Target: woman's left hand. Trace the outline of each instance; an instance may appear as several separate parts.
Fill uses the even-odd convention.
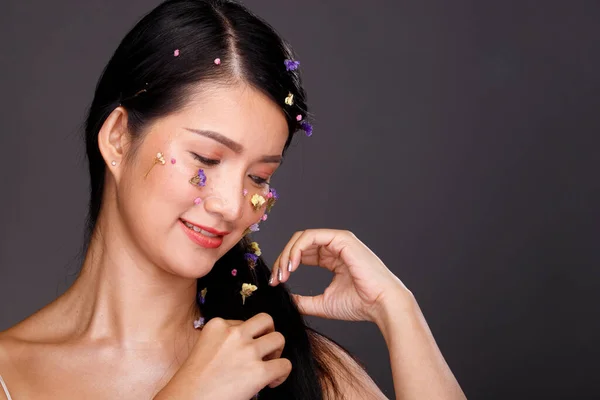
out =
[[[292,272],[299,268],[300,264],[324,267],[334,273],[332,281],[322,294],[315,296],[293,295],[302,314],[332,319],[354,321],[370,321],[377,322],[385,299],[392,298],[397,299],[398,294],[405,297],[411,295],[407,288],[385,265],[376,255],[353,234],[348,231],[325,229],[311,229],[297,232],[292,237],[276,261],[272,273],[272,286],[276,285],[280,282],[286,282]]]

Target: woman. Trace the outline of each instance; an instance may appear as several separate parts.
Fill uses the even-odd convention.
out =
[[[211,0],[167,0],[142,19],[123,40],[101,75],[87,119],[85,134],[92,189],[88,223],[87,251],[80,275],[68,291],[46,307],[0,335],[1,398],[122,399],[248,399],[258,394],[261,399],[386,398],[356,361],[338,345],[307,327],[300,313],[334,319],[373,322],[379,326],[389,348],[397,398],[460,399],[465,397],[442,357],[409,290],[352,233],[323,229],[295,233],[271,270],[264,264],[258,245],[249,239],[279,197],[269,182],[297,130],[312,134],[298,67],[290,49],[268,25],[235,2]],[[321,266],[334,272],[334,279],[323,295],[312,297],[290,295],[284,284],[300,264]]]

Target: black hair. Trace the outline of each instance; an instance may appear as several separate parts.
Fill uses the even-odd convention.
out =
[[[132,148],[143,138],[144,129],[153,121],[169,114],[184,106],[190,95],[205,83],[235,84],[244,83],[258,89],[282,107],[290,129],[283,153],[300,127],[296,115],[307,116],[306,98],[298,70],[287,70],[284,60],[294,59],[292,49],[268,24],[237,2],[224,0],[167,0],[142,18],[123,39],[101,75],[86,119],[85,138],[91,184],[91,192],[85,242],[88,247],[101,210],[106,166],[98,146],[98,133],[110,113],[120,105],[128,111],[128,128],[133,137]],[[283,384],[273,389],[267,387],[260,392],[260,399],[322,399],[325,385],[330,393],[338,393],[329,360],[334,358],[325,337],[307,326],[284,283],[274,287],[267,284],[271,272],[261,257],[254,268],[250,269],[244,256],[249,246],[249,239],[244,238],[218,261],[207,275],[198,280],[198,291],[208,288],[203,303],[197,303],[206,321],[215,317],[243,320],[264,311],[273,317],[276,330],[285,335],[286,343],[282,356],[289,359],[293,366],[291,374]],[[240,300],[241,282],[254,282],[260,289],[247,298],[243,306]],[[292,105],[283,105],[290,92],[294,100]],[[231,268],[238,269],[237,279],[232,279]],[[215,65],[215,58],[220,58],[220,65]]]

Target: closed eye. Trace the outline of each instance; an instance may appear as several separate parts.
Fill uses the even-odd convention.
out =
[[[219,164],[220,162],[220,160],[209,159],[201,156],[197,154],[193,153],[191,153],[195,159],[208,166],[214,166]]]
[[[269,184],[269,183],[268,179],[267,179],[252,175],[249,176],[256,184],[261,185]]]

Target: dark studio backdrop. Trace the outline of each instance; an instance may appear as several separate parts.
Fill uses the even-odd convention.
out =
[[[311,139],[299,135],[274,183],[282,198],[257,237],[271,263],[295,230],[321,227],[349,229],[371,247],[414,293],[446,359],[470,399],[600,399],[599,334],[599,205],[600,1],[451,1],[345,0],[327,1],[247,0],[248,6],[268,21],[291,42],[299,56],[310,105],[316,116],[315,133]],[[0,330],[8,328],[55,298],[70,285],[78,269],[88,194],[81,124],[101,71],[126,31],[159,1],[1,0],[0,27]],[[346,346],[366,364],[368,371],[391,399],[394,390],[384,339],[373,324],[311,319],[312,324]],[[329,273],[307,266],[293,275],[290,284],[298,293],[320,293],[329,281]]]

